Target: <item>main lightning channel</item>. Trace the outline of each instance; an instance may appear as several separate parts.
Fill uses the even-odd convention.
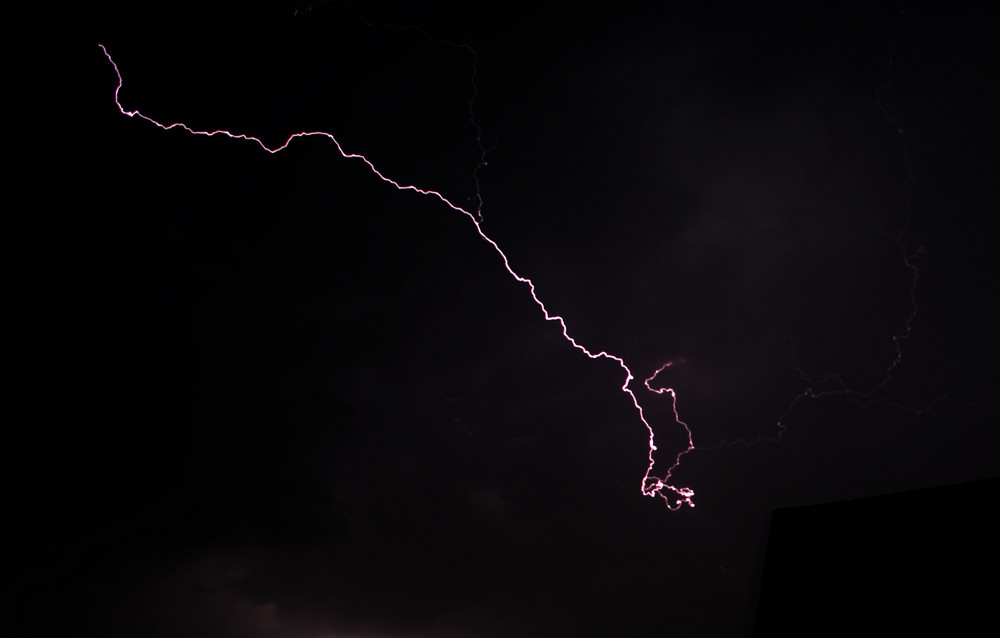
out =
[[[306,131],[292,134],[280,145],[272,148],[256,137],[220,129],[212,131],[196,130],[183,123],[164,124],[136,110],[125,109],[118,98],[123,82],[119,68],[103,44],[98,44],[115,71],[118,81],[113,98],[121,113],[129,117],[138,117],[164,130],[181,129],[191,134],[211,137],[216,135],[253,142],[269,153],[274,154],[285,149],[297,138],[318,136],[329,139],[343,158],[360,160],[381,180],[402,191],[411,191],[437,199],[451,209],[468,217],[480,238],[490,245],[500,258],[506,271],[517,281],[527,286],[533,300],[542,312],[545,320],[558,323],[564,338],[575,348],[591,359],[606,359],[616,362],[626,375],[620,390],[628,395],[648,433],[648,465],[641,484],[641,493],[646,496],[662,498],[669,509],[676,510],[685,505],[694,507],[692,488],[675,486],[669,483],[672,473],[680,465],[681,457],[694,449],[692,433],[688,425],[680,419],[676,406],[677,396],[672,388],[655,389],[648,384],[670,363],[664,365],[645,381],[646,388],[656,394],[670,394],[675,421],[686,431],[688,446],[677,454],[673,463],[662,478],[653,475],[654,457],[657,448],[653,429],[636,394],[630,386],[635,377],[622,357],[603,351],[591,351],[572,337],[562,316],[551,313],[539,297],[534,282],[529,278],[518,274],[512,267],[507,256],[496,242],[484,232],[478,212],[472,212],[453,203],[437,191],[402,184],[381,173],[370,160],[360,154],[346,152],[332,134],[321,131]]]

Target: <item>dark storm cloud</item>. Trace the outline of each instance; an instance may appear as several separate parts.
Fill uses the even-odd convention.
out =
[[[709,393],[701,382],[691,389],[696,397],[715,402],[724,396],[743,406],[748,398],[740,389],[757,378],[754,366],[791,367],[793,350],[802,353],[813,341],[858,331],[869,319],[872,305],[892,301],[900,331],[911,308],[905,289],[898,286],[909,274],[894,235],[901,229],[898,211],[910,185],[894,168],[905,160],[889,126],[874,107],[874,94],[849,94],[819,75],[762,97],[725,91],[697,92],[690,96],[699,109],[679,108],[666,111],[661,126],[664,151],[663,172],[682,196],[663,208],[674,208],[674,226],[658,249],[637,257],[645,261],[634,271],[630,291],[634,299],[653,302],[640,312],[669,323],[675,343],[663,346],[687,359],[713,387]],[[835,362],[821,360],[808,366],[814,376],[831,372]],[[648,294],[649,273],[660,273],[658,295]],[[865,347],[875,349],[880,338],[887,356],[890,335],[882,332]],[[884,369],[876,367],[864,381],[872,385]],[[877,285],[878,292],[859,293]],[[759,423],[768,417],[755,415]]]
[[[376,583],[375,575],[352,573],[352,567],[332,555],[344,556],[343,548],[313,551],[264,549],[228,551],[192,559],[167,570],[153,581],[120,597],[114,623],[102,628],[110,637],[139,631],[153,638],[188,635],[199,635],[225,638],[344,638],[352,636],[414,638],[434,637],[443,638],[473,635],[484,637],[518,635],[519,613],[493,595],[484,594],[447,608],[430,608],[411,613],[407,621],[401,610],[391,582]],[[405,595],[411,604],[427,604],[423,590],[435,579],[435,572],[423,575],[421,585]],[[537,617],[529,621],[541,625],[550,623]]]
[[[497,490],[470,490],[465,496],[465,509],[457,502],[442,510],[442,492],[429,493],[424,503],[438,522],[413,509],[416,498],[406,486],[391,492],[384,508],[370,508],[352,517],[347,531],[317,542],[303,537],[242,543],[222,549],[183,552],[168,564],[157,560],[129,569],[128,582],[114,583],[104,593],[89,600],[91,620],[107,636],[143,634],[153,637],[186,635],[255,638],[338,636],[398,636],[449,635],[498,606],[497,590],[472,570],[490,573],[492,560],[468,552],[503,551],[496,531],[511,524],[503,498]],[[461,534],[446,533],[436,540],[438,523],[461,526]],[[480,631],[480,635],[510,635]],[[300,520],[298,524],[306,527],[313,522]],[[507,626],[498,622],[494,631]],[[461,502],[463,495],[449,497]]]
[[[802,387],[794,372],[795,364],[820,377],[845,363],[835,352],[816,351],[816,342],[833,343],[849,333],[860,353],[877,353],[886,364],[892,357],[892,330],[900,331],[911,308],[905,283],[910,276],[894,234],[903,227],[909,182],[896,128],[879,109],[876,92],[890,65],[887,49],[867,61],[868,84],[835,68],[829,32],[810,42],[782,41],[777,51],[760,52],[772,43],[734,32],[694,38],[685,19],[667,15],[650,23],[616,22],[587,46],[549,46],[550,58],[522,69],[526,88],[520,93],[538,107],[506,128],[517,136],[497,151],[506,179],[497,197],[511,197],[503,213],[487,221],[504,231],[507,216],[515,216],[534,232],[510,236],[510,244],[553,308],[566,315],[572,331],[589,343],[623,353],[649,373],[667,359],[685,357],[686,374],[677,373],[684,401],[730,407],[732,414],[698,414],[696,421],[753,423],[754,432],[767,431]],[[878,363],[851,379],[868,388],[881,380],[885,366]],[[871,330],[872,309],[890,303],[894,319]],[[764,403],[746,415],[746,405],[762,399]],[[757,65],[750,78],[737,69]],[[764,396],[777,386],[784,394]],[[565,152],[579,144],[586,152]]]
[[[521,147],[522,152],[595,164],[602,171],[601,183],[585,185],[599,197],[590,207],[571,199],[581,216],[567,218],[558,206],[542,206],[535,212],[544,232],[568,230],[587,251],[577,252],[555,233],[532,262],[559,301],[578,291],[581,300],[564,310],[571,326],[613,326],[622,315],[632,316],[633,336],[590,334],[651,344],[679,365],[662,379],[682,388],[682,411],[696,427],[696,439],[710,445],[724,438],[773,434],[774,421],[798,390],[790,366],[798,337],[842,329],[836,318],[802,312],[812,296],[861,313],[854,297],[864,261],[887,246],[864,238],[881,237],[878,224],[885,213],[870,202],[900,200],[900,183],[871,183],[878,167],[900,163],[900,152],[870,93],[849,93],[821,72],[759,87],[729,84],[705,73],[717,53],[701,44],[683,43],[662,51],[627,40],[607,40],[602,51],[627,51],[610,62],[595,55],[566,59],[581,43],[570,42],[533,64],[539,78],[568,77],[572,81],[534,86],[532,99],[541,103],[568,101],[559,124],[597,147],[566,159],[561,135]],[[524,489],[516,482],[505,488],[472,469],[475,462],[490,464],[479,445],[514,456],[528,451],[537,462],[562,461],[552,423],[537,435],[489,430],[529,409],[576,422],[577,388],[557,381],[583,361],[562,357],[544,328],[509,339],[493,366],[473,372],[462,359],[451,365],[468,371],[462,387],[478,393],[491,384],[502,356],[525,360],[548,351],[557,361],[546,387],[518,390],[503,407],[471,409],[435,377],[420,377],[421,345],[456,339],[436,318],[423,324],[422,341],[408,340],[406,332],[355,364],[340,363],[332,377],[338,414],[347,415],[340,435],[320,445],[313,439],[280,452],[298,466],[319,468],[308,481],[282,482],[293,466],[265,451],[260,459],[268,479],[289,487],[290,493],[245,494],[247,501],[287,501],[277,511],[258,505],[266,515],[285,518],[243,544],[179,559],[143,598],[159,601],[138,616],[167,618],[163,635],[200,634],[270,636],[438,634],[490,609],[507,596],[534,559],[514,556],[504,549],[524,540],[512,494]],[[293,358],[260,381],[289,388],[295,413],[272,412],[268,418],[293,419],[280,426],[301,432],[303,414],[323,415],[326,400],[280,380],[298,372]],[[540,171],[531,200],[556,202],[580,188],[583,165],[564,173]],[[369,292],[351,306],[360,318],[391,312]],[[591,433],[591,454],[606,452],[608,437]],[[435,294],[415,278],[398,285],[419,287],[413,298]],[[623,212],[637,206],[644,225],[637,227]],[[670,443],[675,433],[664,427],[660,439]],[[315,500],[301,497],[304,489],[319,490]],[[630,444],[642,444],[642,431],[635,431]],[[592,253],[596,237],[607,252]],[[621,301],[601,308],[607,296]]]
[[[20,96],[26,124],[18,143],[32,190],[52,199],[40,221],[44,261],[54,269],[31,298],[34,354],[23,378],[41,381],[30,411],[43,415],[10,435],[14,546],[12,601],[21,626],[105,636],[274,638],[738,635],[752,614],[769,508],[971,477],[995,467],[995,411],[987,401],[994,376],[971,362],[993,359],[989,237],[971,211],[994,210],[973,177],[991,165],[963,156],[980,125],[953,116],[973,102],[948,103],[957,87],[923,80],[919,46],[897,51],[893,68],[902,87],[878,94],[900,33],[896,6],[877,11],[654,10],[559,8],[534,11],[470,10],[466,35],[479,52],[476,114],[491,152],[482,179],[486,228],[583,344],[623,355],[640,378],[673,359],[657,381],[678,388],[678,408],[698,444],[775,435],[775,422],[806,384],[794,367],[818,378],[835,371],[862,390],[881,381],[910,308],[911,277],[895,235],[911,212],[916,220],[903,245],[929,244],[918,290],[922,309],[897,377],[928,393],[960,390],[961,409],[923,414],[829,399],[796,405],[783,443],[686,455],[675,477],[696,489],[698,508],[672,514],[638,492],[648,443],[613,363],[589,361],[565,342],[464,218],[431,199],[397,192],[316,139],[272,157],[249,145],[166,132],[120,115],[113,105],[114,75],[92,41],[93,60],[51,86],[35,77]],[[469,59],[460,48],[431,45],[416,32],[365,26],[349,10],[317,7],[309,13],[301,50],[275,36],[277,17],[262,5],[237,34],[207,22],[192,31],[181,16],[113,31],[126,50],[129,105],[171,116],[180,105],[221,127],[236,110],[278,138],[305,121],[347,136],[349,151],[373,152],[386,172],[467,197],[477,156],[468,119]],[[686,443],[665,396],[644,401],[659,442],[658,468]],[[897,127],[879,108],[882,97],[910,107],[912,185]],[[925,15],[900,42],[922,43],[940,24]],[[69,94],[80,126],[64,137]],[[178,28],[204,45],[174,48]]]

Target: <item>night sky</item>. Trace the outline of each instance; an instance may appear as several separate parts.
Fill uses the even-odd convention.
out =
[[[69,13],[38,7],[7,15],[5,126],[9,404],[4,431],[4,620],[17,636],[268,638],[495,638],[569,636],[749,636],[753,628],[772,511],[989,478],[1000,474],[997,392],[997,68],[1000,27],[987,10],[953,4],[936,11],[887,2],[863,8],[677,3],[546,4],[526,12],[511,2],[464,6],[270,2],[126,4]],[[674,388],[696,447],[674,472],[673,483],[694,489],[696,507],[673,511],[641,492],[648,438],[612,361],[591,361],[565,341],[466,218],[433,198],[395,190],[322,137],[300,139],[273,156],[251,142],[168,131],[120,113],[113,99],[118,78],[97,44],[104,44],[122,73],[121,104],[162,122],[251,134],[274,146],[300,130],[327,131],[394,180],[433,190],[471,211],[482,203],[483,228],[584,346],[623,356],[640,381],[671,360],[657,381]],[[660,476],[687,443],[668,396],[638,393],[656,433]],[[928,503],[928,516],[948,517],[947,504]]]

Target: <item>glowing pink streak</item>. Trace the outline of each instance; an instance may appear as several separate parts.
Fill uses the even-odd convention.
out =
[[[659,368],[649,377],[645,379],[644,384],[647,390],[656,394],[662,394],[666,393],[671,396],[673,413],[676,422],[683,427],[687,435],[687,447],[676,455],[674,463],[668,470],[666,476],[669,477],[674,469],[680,464],[682,456],[695,449],[690,428],[685,422],[681,420],[676,406],[677,402],[677,398],[675,390],[667,387],[661,388],[653,388],[649,383],[665,369],[673,365],[673,361],[668,361]],[[647,477],[652,469],[653,464],[652,453],[657,449],[653,440],[652,432],[650,429],[650,465],[647,473]],[[693,506],[693,503],[688,503]]]
[[[363,155],[345,152],[338,141],[332,134],[320,131],[294,133],[280,146],[271,149],[258,138],[244,134],[235,134],[225,130],[205,131],[195,130],[180,122],[165,125],[135,110],[126,110],[120,103],[118,95],[123,83],[119,69],[104,46],[98,44],[116,72],[118,83],[114,94],[115,102],[122,114],[143,119],[164,130],[180,128],[194,135],[214,136],[218,135],[255,142],[264,150],[273,154],[285,149],[295,139],[300,137],[323,136],[332,141],[343,159],[361,159],[379,179],[401,190],[408,190],[437,198],[448,207],[467,216],[474,225],[479,236],[491,246],[500,257],[506,270],[515,280],[528,286],[532,299],[541,310],[546,321],[555,321],[560,325],[563,337],[575,348],[591,359],[609,359],[617,363],[627,375],[620,389],[629,396],[649,434],[649,464],[642,480],[641,491],[644,496],[660,496],[671,510],[675,510],[686,504],[693,507],[694,492],[691,488],[674,486],[667,483],[673,470],[679,465],[681,456],[693,449],[690,428],[677,416],[675,392],[671,389],[654,390],[648,384],[668,363],[646,380],[646,387],[658,395],[668,391],[672,398],[674,415],[677,421],[687,431],[689,447],[677,455],[675,461],[662,478],[651,475],[655,462],[653,455],[656,450],[653,429],[645,417],[643,409],[636,395],[629,386],[634,379],[634,375],[621,357],[602,351],[593,353],[569,335],[566,323],[561,316],[552,314],[537,295],[534,283],[529,278],[519,275],[510,265],[507,257],[497,243],[484,232],[477,215],[454,204],[437,191],[422,189],[412,185],[403,185],[384,175]],[[676,494],[674,502],[663,490]]]

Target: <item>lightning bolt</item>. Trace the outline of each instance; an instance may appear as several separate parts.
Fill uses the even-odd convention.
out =
[[[541,311],[545,320],[559,324],[563,338],[573,347],[591,359],[607,359],[617,364],[624,374],[624,380],[620,388],[630,399],[641,421],[648,433],[648,465],[639,487],[644,496],[661,498],[669,509],[676,510],[685,505],[693,507],[694,489],[670,484],[672,472],[678,467],[683,456],[695,449],[691,429],[680,419],[677,409],[677,394],[672,388],[653,388],[649,383],[671,363],[666,363],[645,381],[645,387],[654,394],[670,394],[675,420],[687,433],[687,447],[676,454],[673,463],[662,476],[654,475],[656,445],[654,431],[646,417],[638,396],[631,386],[636,377],[622,357],[605,351],[595,351],[587,348],[570,335],[566,322],[562,316],[551,313],[539,296],[533,281],[515,271],[501,247],[483,230],[480,198],[476,195],[477,207],[473,212],[455,204],[437,191],[400,183],[379,171],[373,163],[362,154],[346,152],[333,134],[321,131],[305,131],[292,134],[281,144],[272,148],[255,136],[224,130],[196,130],[180,122],[164,124],[138,111],[125,109],[118,98],[123,84],[122,76],[117,65],[103,45],[98,44],[113,68],[118,80],[114,93],[115,103],[122,114],[132,118],[138,117],[164,130],[181,129],[192,135],[212,137],[219,136],[256,143],[262,150],[272,154],[285,150],[295,139],[307,137],[324,137],[331,141],[340,155],[345,159],[361,161],[381,180],[401,191],[410,191],[436,199],[452,210],[466,216],[472,224],[478,236],[496,252],[508,274],[518,282],[526,286],[532,299]],[[483,158],[480,168],[486,162]]]

